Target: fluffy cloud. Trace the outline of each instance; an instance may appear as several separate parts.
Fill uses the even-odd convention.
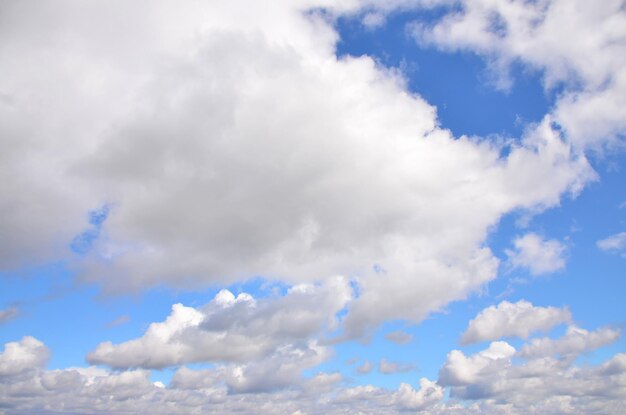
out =
[[[11,242],[0,244],[0,266],[5,269],[32,262],[68,256],[67,243],[84,230],[86,212],[104,204],[112,207],[89,251],[71,257],[84,280],[97,281],[112,291],[136,290],[163,283],[187,287],[202,283],[225,283],[260,275],[293,283],[318,281],[338,274],[355,277],[361,295],[350,305],[345,336],[358,337],[387,319],[406,319],[416,322],[454,300],[462,299],[496,276],[497,260],[483,243],[488,232],[504,214],[519,209],[541,209],[557,204],[563,192],[577,193],[594,174],[583,155],[574,153],[548,119],[533,128],[505,153],[501,147],[476,138],[456,137],[438,126],[435,108],[408,91],[400,72],[381,67],[368,57],[337,59],[334,53],[337,36],[329,16],[355,12],[371,3],[350,2],[343,7],[324,0],[296,2],[190,2],[189,7],[119,2],[44,2],[36,7],[20,2],[3,2],[0,51],[13,59],[0,62],[2,103],[0,108],[3,148],[1,177],[12,197],[1,200],[0,233],[13,235]],[[328,6],[330,14],[309,11]],[[388,8],[410,4],[396,1]]]
[[[6,344],[4,350],[0,355],[0,377],[4,377],[16,375],[24,372],[42,367],[47,361],[49,357],[49,350],[41,341],[27,335],[18,342],[10,342]]]
[[[505,342],[492,342],[487,349],[473,356],[468,357],[462,352],[458,350],[453,350],[448,354],[446,362],[439,372],[439,381],[442,385],[449,386],[455,386],[468,385],[474,383],[479,377],[489,373],[497,372],[511,365],[511,358],[516,352],[515,348]]]
[[[598,147],[619,142],[626,131],[626,45],[623,39],[626,34],[626,18],[621,0],[604,1],[600,4],[592,4],[583,0],[557,0],[493,2],[488,0],[459,0],[454,3],[461,7],[450,7],[442,19],[431,25],[417,23],[413,25],[412,32],[418,41],[449,50],[469,50],[488,58],[499,87],[508,88],[512,82],[509,75],[510,65],[520,62],[543,73],[546,88],[564,87],[564,92],[559,95],[553,110],[554,120],[564,127],[570,140],[579,148]],[[444,0],[439,4],[450,4]]]
[[[572,343],[572,337],[570,332],[562,338],[553,341],[563,347],[544,347],[540,354],[526,354],[527,344],[518,355],[526,360],[514,361],[515,349],[505,343],[492,343],[489,348],[469,357],[458,351],[451,352],[440,373],[439,384],[452,385],[450,393],[452,399],[480,402],[481,412],[496,413],[531,414],[535,413],[552,414],[601,413],[614,414],[620,413],[620,403],[626,395],[623,383],[625,366],[623,354],[618,354],[598,366],[577,367],[572,365],[574,359],[555,358],[566,349],[568,353],[579,353],[590,349],[590,343],[584,346],[564,346]],[[597,342],[592,347],[597,347],[601,342]],[[535,345],[531,341],[530,348]]]
[[[617,340],[621,334],[619,330],[608,328],[602,328],[591,332],[575,326],[570,326],[563,337],[555,340],[548,338],[534,339],[522,348],[520,354],[525,357],[536,357],[558,355],[565,357],[569,357],[576,356],[584,352],[591,351]]]
[[[517,238],[513,242],[515,250],[505,250],[511,266],[515,268],[526,268],[530,270],[531,274],[538,275],[554,272],[565,268],[565,260],[564,256],[566,249],[562,243],[556,240],[546,240],[540,236],[534,233],[529,233],[525,235]]]
[[[558,324],[571,322],[571,314],[567,308],[543,307],[534,306],[523,299],[515,303],[504,301],[496,306],[491,306],[481,311],[474,319],[470,321],[467,329],[461,337],[461,342],[465,344],[499,339],[508,336],[515,336],[526,338],[535,331],[547,331]]]
[[[164,322],[151,324],[143,337],[115,345],[110,342],[102,343],[86,357],[91,364],[103,364],[116,368],[140,367],[145,368],[159,368],[193,362],[220,361],[245,362],[266,357],[276,353],[311,353],[319,356],[319,349],[308,341],[313,337],[320,335],[323,329],[332,330],[336,323],[335,314],[340,311],[351,297],[350,287],[343,278],[337,278],[323,285],[300,285],[292,287],[285,296],[258,301],[244,292],[236,297],[227,290],[220,291],[210,303],[198,309],[177,304],[172,307],[172,312]]]
[[[399,408],[403,410],[420,411],[430,407],[442,400],[444,395],[444,391],[442,387],[431,381],[426,378],[420,378],[420,389],[415,391],[409,384],[403,383],[400,385],[398,390],[393,396],[394,401]]]

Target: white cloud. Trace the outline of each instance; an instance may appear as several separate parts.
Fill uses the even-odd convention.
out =
[[[622,41],[626,33],[626,18],[621,0],[610,0],[592,4],[584,0],[559,0],[528,2],[517,1],[497,2],[486,0],[460,0],[459,7],[451,8],[442,19],[431,25],[418,23],[413,26],[413,34],[420,42],[451,50],[467,50],[475,52],[487,58],[498,86],[507,89],[511,84],[509,72],[512,64],[521,62],[532,69],[542,71],[547,90],[561,85],[565,89],[558,97],[552,113],[555,121],[564,127],[569,138],[580,149],[618,144],[626,131],[626,43]]]
[[[453,350],[448,354],[446,362],[439,372],[439,383],[445,386],[459,386],[472,384],[481,376],[491,373],[500,371],[511,365],[511,358],[516,352],[515,348],[503,341],[492,342],[489,347],[473,356],[468,357],[462,352],[458,350]]]
[[[623,377],[626,372],[626,355],[618,354],[597,366],[575,367],[571,359],[567,361],[546,357],[532,358],[524,362],[513,363],[511,359],[515,349],[503,342],[491,343],[488,349],[467,357],[458,350],[450,353],[437,382],[422,377],[417,388],[403,382],[396,391],[370,385],[346,387],[338,373],[320,373],[308,379],[301,378],[299,370],[296,377],[281,383],[292,364],[299,365],[300,356],[291,354],[278,365],[271,363],[273,359],[281,360],[279,352],[267,359],[248,365],[227,364],[209,369],[194,370],[184,367],[177,370],[167,387],[150,380],[150,370],[111,372],[96,367],[44,370],[40,362],[29,364],[27,369],[0,375],[0,401],[7,413],[83,413],[106,414],[116,413],[191,414],[211,413],[266,414],[273,415],[297,413],[312,415],[338,415],[350,413],[393,415],[414,411],[436,415],[499,413],[512,413],[521,415],[578,413],[619,415],[626,393],[623,387]],[[451,385],[450,398],[444,401],[446,385]],[[21,341],[45,348],[38,340]]]
[[[571,322],[571,314],[567,308],[543,307],[534,306],[529,302],[521,300],[515,303],[504,301],[496,306],[491,306],[481,311],[474,319],[469,322],[468,327],[461,337],[461,342],[465,344],[495,340],[509,336],[515,336],[526,338],[536,331],[547,331],[559,324]]]
[[[566,247],[560,242],[556,240],[547,240],[534,233],[529,233],[523,236],[517,237],[513,242],[514,250],[505,250],[511,266],[515,268],[526,268],[534,275],[539,275],[559,271],[565,267],[565,257]]]
[[[41,341],[29,336],[25,336],[18,342],[10,342],[5,344],[4,350],[0,355],[0,377],[13,376],[25,371],[36,369],[44,366],[49,357],[49,350]]]
[[[611,252],[622,252],[623,255],[626,247],[626,232],[621,232],[610,236],[604,239],[597,241],[597,245],[601,250]]]
[[[441,401],[444,396],[444,389],[436,383],[431,381],[426,378],[420,378],[420,388],[416,390],[408,384],[402,383],[399,387],[398,391],[394,393],[393,398],[397,406],[403,410],[420,411],[433,406],[435,404]]]
[[[345,335],[356,338],[387,319],[406,319],[416,322],[454,300],[462,299],[496,276],[498,261],[484,243],[486,235],[505,213],[521,209],[542,209],[558,204],[562,193],[579,191],[595,175],[583,155],[574,153],[548,119],[530,130],[503,158],[500,146],[476,138],[456,137],[438,126],[435,108],[408,91],[400,73],[382,67],[369,57],[338,59],[333,55],[338,36],[329,19],[306,10],[329,6],[333,15],[356,12],[371,3],[330,4],[327,0],[299,2],[196,2],[183,7],[162,3],[46,2],[34,7],[17,2],[4,3],[0,52],[13,58],[0,62],[0,91],[10,99],[0,106],[3,147],[1,177],[12,197],[1,200],[0,233],[12,235],[11,242],[0,244],[0,266],[5,269],[24,263],[68,256],[67,243],[85,227],[86,212],[108,202],[113,208],[87,257],[72,257],[84,280],[100,282],[109,291],[137,290],[163,283],[182,287],[227,283],[260,275],[293,283],[319,281],[335,275],[356,276],[361,296],[350,305]],[[384,279],[371,269],[375,263],[388,271]],[[385,9],[411,3],[392,2]]]
[[[621,334],[619,330],[608,328],[602,328],[591,332],[575,326],[570,326],[563,337],[555,340],[548,338],[534,339],[528,344],[521,349],[520,354],[525,357],[535,357],[550,356],[558,354],[564,357],[568,357],[577,356],[582,353],[594,350],[617,340]]]
[[[117,345],[107,342],[99,344],[95,350],[87,355],[87,360],[93,364],[104,364],[116,368],[140,367],[145,368],[160,368],[194,362],[222,361],[245,362],[264,358],[280,351],[291,353],[309,353],[312,348],[310,339],[321,334],[323,330],[332,330],[336,323],[335,314],[340,311],[351,297],[350,287],[343,278],[328,281],[325,285],[300,285],[292,287],[284,297],[257,300],[244,292],[236,297],[227,290],[220,291],[210,303],[198,309],[177,304],[173,305],[172,312],[164,322],[151,324],[143,336]]]

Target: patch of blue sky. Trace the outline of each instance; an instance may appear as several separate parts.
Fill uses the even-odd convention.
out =
[[[510,75],[514,81],[509,91],[498,90],[491,81],[487,62],[481,57],[469,52],[444,52],[431,47],[420,46],[410,34],[408,29],[413,22],[419,21],[427,24],[441,17],[442,9],[393,13],[384,25],[374,28],[363,27],[360,16],[339,19],[337,26],[341,39],[337,46],[336,55],[340,57],[347,55],[356,56],[369,55],[385,66],[400,68],[407,78],[407,85],[411,92],[418,94],[431,104],[436,106],[441,126],[451,130],[455,136],[468,135],[485,137],[495,135],[511,138],[520,138],[528,124],[539,122],[553,104],[559,88],[548,91],[544,90],[540,72],[518,63],[512,65]]]
[[[90,226],[72,240],[70,248],[75,254],[83,255],[87,253],[91,248],[94,242],[99,238],[102,227],[110,212],[111,207],[108,205],[104,205],[88,213],[88,221]]]

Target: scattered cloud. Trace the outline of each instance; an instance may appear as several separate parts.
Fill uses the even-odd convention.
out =
[[[507,249],[506,252],[510,265],[514,268],[525,268],[529,270],[532,275],[540,275],[555,272],[565,268],[565,259],[566,247],[560,242],[553,239],[547,240],[534,233],[529,233],[517,238],[513,241],[514,249],[512,250]]]
[[[131,319],[129,315],[122,315],[112,320],[105,325],[106,328],[111,328],[120,326],[129,323]]]
[[[372,370],[372,364],[367,360],[365,360],[362,365],[358,366],[357,369],[356,369],[359,374],[369,374]]]
[[[579,149],[601,148],[607,145],[620,145],[626,131],[626,68],[623,58],[626,54],[626,43],[622,41],[626,19],[620,0],[610,0],[596,6],[582,0],[561,0],[530,2],[492,2],[488,0],[459,0],[460,7],[450,8],[435,24],[413,23],[411,31],[417,42],[449,50],[471,51],[487,58],[495,86],[509,90],[512,84],[511,66],[521,63],[529,69],[541,72],[546,89],[562,88],[550,117],[563,127],[569,140]],[[440,0],[437,4],[447,4],[447,0]]]
[[[515,336],[523,338],[527,338],[536,331],[547,331],[559,324],[571,322],[571,312],[566,308],[544,307],[533,306],[530,302],[521,300],[515,303],[504,301],[496,306],[491,306],[481,311],[474,319],[470,321],[468,327],[461,337],[461,343],[466,344],[496,340],[510,336]]]
[[[601,250],[609,252],[621,252],[623,257],[625,255],[626,243],[626,232],[621,232],[610,236],[604,239],[597,241],[597,245]]]
[[[385,334],[384,338],[388,340],[399,345],[402,345],[410,343],[413,339],[412,335],[404,331],[400,330],[396,330],[386,334]]]
[[[0,324],[3,324],[15,318],[19,315],[19,309],[16,307],[11,307],[4,310],[0,310]]]
[[[378,372],[385,374],[390,374],[406,372],[413,370],[413,365],[396,362],[393,362],[383,358],[379,361]]]
[[[565,357],[579,356],[582,353],[591,351],[614,342],[620,337],[621,333],[619,330],[610,328],[602,328],[591,332],[575,326],[570,326],[563,337],[555,340],[548,338],[534,339],[528,344],[521,349],[520,354],[525,357],[540,357],[558,355]]]

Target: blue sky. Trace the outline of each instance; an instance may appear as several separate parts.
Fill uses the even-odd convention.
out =
[[[0,72],[8,74],[0,83],[0,179],[2,186],[0,229],[0,403],[0,414],[53,413],[125,413],[138,410],[159,413],[259,413],[297,415],[358,413],[495,414],[620,413],[626,373],[625,307],[626,233],[625,73],[626,15],[618,1],[606,0],[590,13],[584,1],[490,2],[485,0],[352,2],[315,1],[262,5],[245,2],[191,2],[182,8],[162,4],[7,2],[0,7]]]

